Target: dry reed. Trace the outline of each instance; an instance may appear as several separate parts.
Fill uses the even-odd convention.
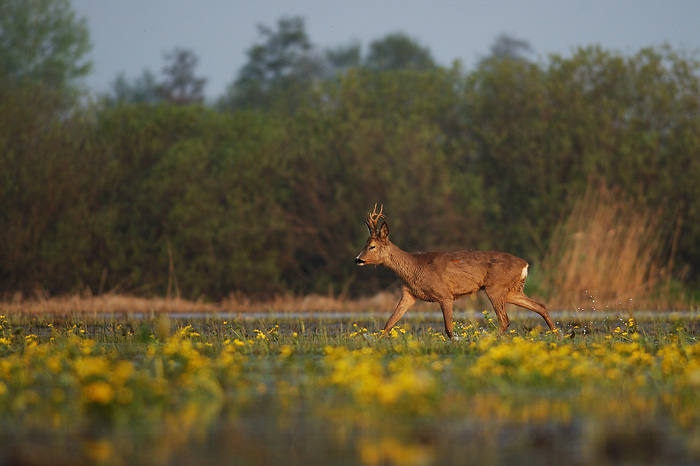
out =
[[[10,301],[0,302],[0,314],[7,315],[23,314],[28,315],[42,315],[141,314],[146,315],[163,313],[176,314],[195,313],[206,314],[229,313],[262,313],[269,312],[278,313],[295,312],[391,312],[398,301],[398,292],[382,292],[370,297],[349,300],[315,294],[304,296],[276,296],[264,301],[255,301],[240,295],[235,295],[218,302],[210,302],[192,301],[180,298],[145,298],[121,294],[104,294],[95,296],[87,295],[75,295],[51,297],[44,295],[33,298],[25,298],[18,295]]]
[[[595,187],[591,185],[568,217],[558,225],[550,244],[550,249],[542,264],[544,280],[542,286],[550,307],[565,309],[573,307],[592,310],[608,309],[629,310],[642,306],[655,307],[669,305],[661,298],[651,296],[660,284],[667,280],[669,267],[668,251],[671,240],[671,229],[660,223],[660,217],[657,213],[640,208],[623,196],[602,186]]]

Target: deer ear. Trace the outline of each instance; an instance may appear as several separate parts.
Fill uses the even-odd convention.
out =
[[[369,235],[372,236],[376,235],[376,233],[368,221],[367,223],[366,221],[366,225],[368,229]]]
[[[385,222],[384,221],[380,229],[380,238],[385,239],[388,237],[389,233],[389,228],[387,223]]]

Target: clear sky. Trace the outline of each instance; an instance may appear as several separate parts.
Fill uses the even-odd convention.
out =
[[[256,25],[262,24],[275,28],[278,19],[284,16],[305,17],[307,33],[312,43],[322,49],[359,42],[365,54],[370,42],[393,32],[404,32],[429,49],[437,63],[447,66],[459,59],[468,70],[487,53],[495,38],[502,33],[528,41],[535,53],[534,58],[544,58],[551,53],[569,55],[575,47],[596,44],[625,53],[635,53],[641,48],[666,43],[690,51],[700,50],[700,0],[341,0],[71,0],[79,16],[87,18],[93,45],[91,56],[94,66],[93,71],[86,81],[92,92],[105,92],[120,71],[133,80],[148,68],[158,76],[164,64],[163,54],[177,47],[192,49],[200,59],[196,74],[209,80],[204,92],[211,98],[221,95],[247,60],[246,51],[255,43],[261,42]]]

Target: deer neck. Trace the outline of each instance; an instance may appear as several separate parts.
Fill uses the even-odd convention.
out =
[[[403,282],[411,282],[414,275],[419,267],[413,255],[403,250],[392,243],[390,243],[388,258],[383,265],[392,270]]]

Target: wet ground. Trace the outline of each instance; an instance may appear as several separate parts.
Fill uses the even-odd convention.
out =
[[[167,314],[174,329],[191,325],[204,335],[218,332],[223,324],[239,328],[247,334],[252,334],[257,329],[265,330],[277,325],[282,333],[300,332],[308,334],[324,333],[330,336],[346,334],[364,327],[369,335],[382,329],[390,313],[326,312],[311,312],[225,313],[177,313]],[[700,311],[640,311],[633,313],[610,313],[586,311],[573,312],[551,311],[550,315],[555,324],[566,336],[580,336],[621,333],[630,330],[630,325],[634,325],[635,331],[653,333],[666,333],[681,330],[690,335],[700,335]],[[21,318],[24,333],[47,337],[51,330],[50,324],[55,328],[78,325],[90,336],[96,336],[130,332],[134,333],[146,327],[152,328],[158,318],[166,314],[99,314]],[[441,312],[409,312],[398,322],[399,326],[417,335],[443,331],[444,326]],[[497,331],[497,322],[494,314],[475,311],[461,311],[454,314],[455,329],[469,326],[482,331]],[[521,336],[535,330],[544,332],[548,330],[543,320],[533,313],[524,311],[509,311],[510,331]]]

